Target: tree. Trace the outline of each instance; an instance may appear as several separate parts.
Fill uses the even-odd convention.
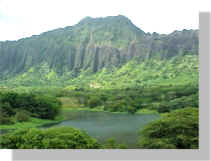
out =
[[[198,148],[198,136],[199,132],[198,125],[199,127],[198,113],[198,109],[196,108],[188,108],[190,107],[182,109],[175,110],[169,113],[165,114],[164,115],[161,119],[153,122],[149,124],[140,132],[141,136],[141,137],[138,144],[140,148],[157,149],[194,149]]]
[[[101,103],[101,101],[99,97],[95,96],[96,97],[91,97],[88,101],[88,106],[92,108],[93,108],[100,105]]]
[[[89,136],[84,132],[70,127],[59,127],[57,128],[50,128],[46,130],[40,129],[31,128],[31,129],[18,130],[12,133],[5,134],[1,136],[0,137],[0,148],[3,149],[98,149],[100,146],[96,140]]]
[[[127,108],[128,113],[133,114],[135,114],[136,110],[137,112],[136,108],[129,106]]]
[[[0,102],[1,108],[0,106],[0,111],[4,111],[5,112],[10,116],[15,115],[15,109],[18,110],[24,110],[30,112],[32,116],[44,119],[54,119],[57,115],[59,112],[61,105],[61,103],[56,97],[44,95],[37,95],[30,93],[18,93],[10,92],[1,96]]]

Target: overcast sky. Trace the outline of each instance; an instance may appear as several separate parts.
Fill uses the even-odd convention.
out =
[[[87,16],[98,17],[113,16],[121,14],[127,17],[137,26],[146,32],[155,32],[168,34],[175,30],[190,29],[198,29],[198,15],[199,11],[210,11],[211,7],[210,0],[134,0],[0,0],[0,41],[7,40],[16,40],[21,38],[39,34],[46,31],[62,27],[71,26],[79,22],[83,18]]]

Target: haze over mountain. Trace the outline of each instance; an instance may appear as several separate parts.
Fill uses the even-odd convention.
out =
[[[71,84],[71,80],[81,76],[86,72],[86,76],[88,76],[102,72],[102,69],[106,69],[108,73],[116,70],[120,70],[126,65],[135,59],[140,63],[144,63],[148,60],[166,61],[170,62],[175,57],[182,57],[186,60],[191,59],[191,62],[197,62],[198,49],[198,30],[188,30],[176,31],[168,35],[153,33],[154,34],[146,33],[137,27],[125,16],[120,15],[118,16],[111,16],[103,18],[95,18],[87,17],[81,20],[78,24],[46,32],[39,35],[35,35],[31,37],[21,39],[17,41],[10,41],[0,42],[0,79],[3,84],[7,83],[12,84],[20,85],[45,84],[54,81],[59,81],[65,84]],[[186,58],[186,54],[192,57],[190,58]],[[137,66],[130,70],[134,71]],[[191,66],[190,70],[196,69]]]

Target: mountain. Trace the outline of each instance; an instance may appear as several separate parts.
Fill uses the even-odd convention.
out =
[[[150,60],[165,61],[169,61],[175,57],[184,57],[187,55],[191,56],[191,59],[194,63],[198,54],[198,30],[189,30],[175,31],[169,35],[154,33],[146,33],[137,27],[125,16],[120,15],[118,16],[112,16],[101,18],[95,18],[87,17],[81,20],[78,24],[46,32],[39,35],[34,35],[30,37],[21,39],[17,41],[10,41],[0,42],[0,84],[29,86],[32,85],[40,85],[49,84],[53,85],[58,84],[63,84],[67,85],[83,77],[85,80],[84,72],[86,76],[93,76],[106,70],[109,73],[116,72],[135,59],[137,59],[138,63],[145,63]],[[132,72],[137,67],[133,67]]]

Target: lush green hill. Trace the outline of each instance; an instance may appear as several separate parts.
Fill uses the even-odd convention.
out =
[[[91,74],[87,71],[82,72],[80,76],[71,80],[70,80],[68,84],[73,84],[66,88],[74,88],[74,86],[82,87],[86,87],[108,89],[115,88],[117,89],[128,88],[153,86],[170,85],[198,84],[198,57],[194,55],[186,55],[184,56],[177,56],[169,60],[164,60],[150,59],[140,63],[139,59],[134,59],[130,61],[126,64],[119,68],[114,68],[112,72],[104,68],[99,72],[95,74]]]
[[[6,81],[2,81],[2,85],[5,85],[10,87],[25,86],[42,86],[40,85],[51,86],[66,87],[67,89],[84,88],[95,88],[106,89],[117,88],[140,87],[164,85],[173,85],[194,84],[198,84],[198,57],[195,55],[187,55],[183,56],[177,56],[169,60],[164,59],[166,60],[149,59],[142,62],[138,59],[133,59],[121,67],[119,68],[114,68],[111,70],[104,68],[99,71],[93,74],[91,70],[85,70],[81,72],[79,76],[75,78],[67,73],[60,77],[56,72],[52,71],[47,67],[43,66],[42,72],[36,72],[33,67],[28,71],[13,78]]]
[[[127,53],[127,48],[131,42],[140,42],[143,38],[144,32],[134,26],[130,20],[123,16],[115,16],[117,17],[97,18],[96,19],[90,18],[86,18],[80,21],[77,25],[47,32],[37,36],[34,36],[16,41],[11,41],[1,42],[0,47],[0,67],[1,77],[13,76],[27,71],[33,67],[38,71],[43,67],[47,67],[60,75],[71,71],[74,77],[78,74],[80,69],[86,69],[90,67],[95,72],[104,66],[109,66],[111,65],[118,66],[122,63],[120,57],[128,55],[131,53]]]
[[[196,82],[198,75],[198,30],[190,30],[176,31],[168,35],[153,33],[154,34],[146,33],[137,27],[126,17],[120,15],[101,18],[95,18],[87,17],[83,19],[76,25],[58,29],[15,41],[10,41],[0,42],[0,85],[13,87],[22,86],[60,86],[70,88],[76,85],[97,88],[113,88],[140,85],[181,83],[193,81]]]

